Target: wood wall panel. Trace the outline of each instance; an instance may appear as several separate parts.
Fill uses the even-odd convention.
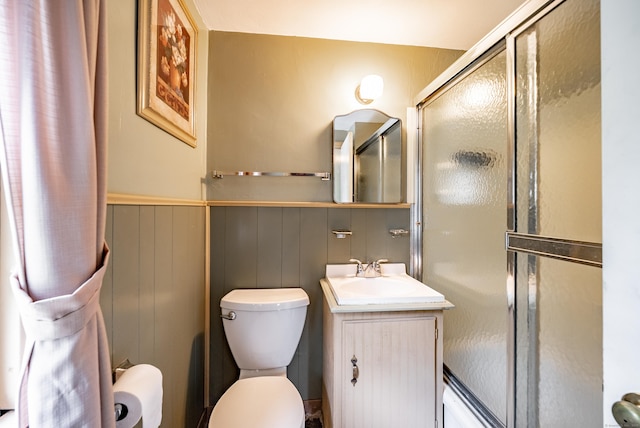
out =
[[[154,360],[158,367],[163,367],[163,386],[165,391],[173,392],[174,372],[174,354],[170,350],[174,340],[171,336],[172,322],[174,318],[172,280],[173,271],[172,262],[173,243],[172,241],[173,211],[172,207],[155,207],[155,236],[159,244],[154,248],[155,292],[154,317],[155,321],[154,326]],[[163,403],[163,424],[168,427],[175,426],[177,421],[174,421],[174,402],[165,395]]]
[[[156,365],[163,372],[163,427],[195,427],[204,409],[204,365],[205,261],[205,207],[118,205],[109,205],[107,209],[106,239],[111,251],[111,261],[102,288],[101,303],[110,345],[112,366],[116,366],[127,358],[134,364],[145,363]]]
[[[351,253],[351,245],[354,238],[357,239],[357,234],[355,237],[337,238],[328,240],[328,253],[327,255],[328,263],[344,263],[349,260]],[[329,232],[336,230],[351,230],[351,210],[341,209],[328,209],[328,222]]]
[[[282,209],[282,222],[283,226],[282,231],[283,252],[282,263],[282,286],[287,287],[298,287],[300,275],[300,250],[301,246],[300,237],[300,209]]]
[[[113,223],[113,237],[111,262],[113,270],[113,340],[111,344],[114,364],[118,364],[128,358],[133,362],[139,362],[139,303],[139,241],[140,237],[139,228],[139,208],[134,206],[122,206],[114,210]]]
[[[240,208],[232,207],[228,209],[226,217],[226,249],[227,255],[224,266],[226,279],[225,286],[226,292],[236,288],[255,288],[257,275],[257,217],[258,208],[254,207],[246,208]]]
[[[328,230],[328,210],[324,209],[318,210],[310,208],[301,208],[301,215],[300,239],[301,243],[300,254],[300,286],[304,288],[308,295],[311,302],[307,310],[306,323],[296,356],[300,375],[299,383],[295,384],[303,397],[320,398],[321,394],[320,386],[322,370],[320,365],[322,358],[322,320],[321,291],[318,279],[323,278],[328,254],[328,240],[334,238],[327,236],[332,233]]]
[[[211,389],[210,394],[215,392],[215,401],[208,404],[213,404],[238,377],[238,370],[234,362],[225,338],[222,323],[220,317],[220,301],[227,292],[227,277],[232,278],[235,274],[235,269],[227,269],[227,259],[239,261],[243,258],[242,250],[237,243],[241,223],[237,219],[237,213],[243,210],[242,208],[211,208],[211,240],[211,283],[220,285],[215,288],[210,288],[211,301],[210,306],[211,310],[210,343],[210,385],[216,385],[216,389]],[[249,212],[254,209],[250,207]],[[223,244],[229,242],[228,246]]]
[[[395,238],[387,236],[385,241],[386,247],[386,254],[393,254],[401,260],[410,260],[410,247],[408,244],[409,239],[408,235],[400,236]],[[395,210],[386,210],[386,224],[389,226],[388,229],[404,229],[408,231],[410,230],[409,223],[406,217],[405,213],[399,212]]]
[[[351,242],[351,257],[365,262],[367,258],[367,229],[368,209],[360,209],[358,210],[350,210],[351,216],[351,220],[350,229],[353,234],[349,239]]]
[[[139,326],[140,333],[139,340],[139,362],[153,361],[155,345],[155,270],[154,249],[156,245],[155,228],[155,207],[139,207],[139,230],[140,234],[139,245]]]
[[[256,287],[260,282],[260,287],[270,288],[273,287],[280,287],[282,279],[283,236],[282,232],[283,228],[283,223],[282,208],[268,208],[258,207],[257,228],[257,266]]]

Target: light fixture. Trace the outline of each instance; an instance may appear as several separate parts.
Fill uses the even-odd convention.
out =
[[[357,87],[355,93],[356,99],[362,104],[369,104],[381,96],[383,92],[384,84],[382,77],[378,75],[367,75],[362,79],[360,83]]]

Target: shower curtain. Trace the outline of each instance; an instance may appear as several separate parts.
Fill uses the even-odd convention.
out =
[[[17,261],[11,282],[27,338],[18,396],[19,427],[106,427],[115,426],[109,351],[99,300],[100,289],[108,260],[108,251],[104,243],[106,204],[106,139],[107,119],[106,90],[106,5],[100,0],[31,1],[17,0],[0,0],[0,163]]]

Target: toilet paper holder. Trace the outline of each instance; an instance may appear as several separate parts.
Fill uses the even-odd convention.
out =
[[[114,408],[115,418],[116,422],[122,420],[127,416],[128,412],[128,407],[120,403],[115,403]]]
[[[113,412],[117,427],[131,427],[136,426],[141,419],[144,427],[156,428],[160,426],[162,421],[163,380],[160,369],[150,364],[131,364],[127,359],[113,371],[119,373],[119,378],[113,385],[113,401],[114,405]]]
[[[131,363],[128,358],[127,358],[115,367],[112,371],[112,383],[115,384],[115,383],[126,370],[134,366],[135,365]]]
[[[112,383],[116,384],[115,383],[126,370],[134,366],[127,358],[119,364],[112,372]],[[115,420],[118,421],[123,420],[127,416],[128,412],[127,406],[120,403],[115,403],[114,408]]]

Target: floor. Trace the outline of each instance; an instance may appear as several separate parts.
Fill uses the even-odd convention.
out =
[[[322,425],[323,427],[321,415],[310,415],[312,416],[307,416],[307,418],[305,422],[305,428],[322,428]]]

